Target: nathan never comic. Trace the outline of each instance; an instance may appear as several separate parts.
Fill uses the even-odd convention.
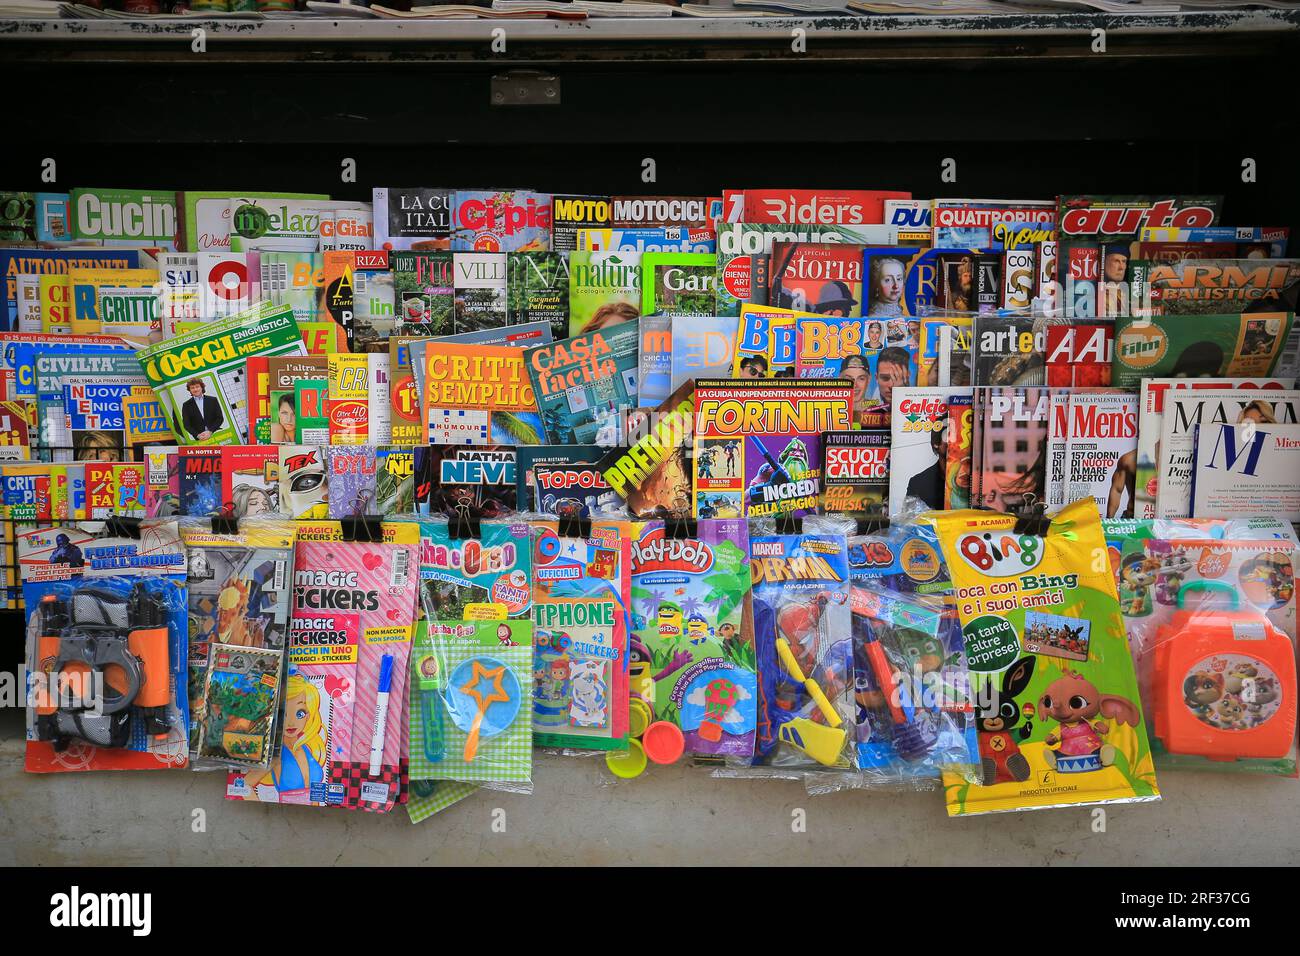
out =
[[[843,379],[812,381],[700,380],[695,386],[693,509],[697,517],[760,517],[782,513],[797,516],[817,510],[821,492],[821,433],[849,429],[851,384]]]
[[[534,624],[533,707],[534,742],[538,745],[604,750],[625,748],[629,727],[628,613],[631,584],[629,522],[597,520],[577,535],[564,522],[539,522],[532,525],[532,615]]]
[[[513,446],[493,445],[433,445],[414,448],[414,468],[415,476],[414,505],[420,514],[447,516],[456,526],[505,517],[516,510],[516,451]]]
[[[682,729],[686,755],[693,760],[715,762],[728,758],[747,763],[754,753],[757,697],[757,665],[748,606],[750,586],[748,525],[742,520],[701,520],[692,528],[680,522],[649,522],[634,524],[630,548],[632,576],[630,673],[631,693],[649,707],[652,720],[666,720]]]

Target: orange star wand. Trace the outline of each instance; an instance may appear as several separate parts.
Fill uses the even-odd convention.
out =
[[[479,743],[481,725],[488,708],[494,703],[507,701],[511,699],[502,686],[502,680],[506,669],[504,665],[492,668],[485,668],[479,660],[473,660],[472,665],[472,676],[460,689],[463,694],[474,699],[478,708],[468,733],[464,751],[464,760],[468,763],[476,758]],[[491,681],[491,687],[485,694],[479,687],[480,683]]]

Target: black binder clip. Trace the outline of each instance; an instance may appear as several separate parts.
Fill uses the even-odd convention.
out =
[[[587,539],[591,538],[592,521],[589,516],[584,516],[580,513],[570,512],[559,516],[557,529],[560,537]]]
[[[140,540],[140,525],[141,521],[140,517],[111,515],[105,521],[105,531],[109,536]]]
[[[797,535],[803,533],[803,519],[788,512],[778,512],[775,516],[775,533],[779,535]]]
[[[856,531],[857,535],[871,535],[887,530],[891,524],[890,518],[883,504],[875,504],[867,506],[863,514],[855,519]]]
[[[383,538],[381,517],[375,516],[350,516],[339,519],[342,537],[345,542],[356,542],[381,543]]]
[[[665,520],[664,527],[665,538],[672,540],[693,539],[698,537],[698,522],[684,513],[671,516]]]
[[[234,514],[233,504],[227,503],[220,512],[212,515],[210,519],[212,534],[235,536],[238,532],[238,520]]]
[[[1046,537],[1052,520],[1045,512],[1045,503],[1038,501],[1033,493],[1026,493],[1022,504],[1011,512],[1017,517],[1013,530],[1015,534],[1036,537]]]
[[[481,520],[477,518],[471,518],[469,512],[459,508],[455,513],[449,516],[449,537],[454,540],[481,539]]]

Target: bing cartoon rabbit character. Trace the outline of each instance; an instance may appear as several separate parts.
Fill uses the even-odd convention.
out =
[[[1102,741],[1111,728],[1104,720],[1093,721],[1098,716],[1136,727],[1140,719],[1140,711],[1132,702],[1123,697],[1101,694],[1096,686],[1076,672],[1068,671],[1046,688],[1040,700],[1039,711],[1041,717],[1057,721],[1059,728],[1047,736],[1044,757],[1048,765],[1061,772],[1080,772],[1099,769],[1114,763],[1115,747]]]
[[[1017,730],[1021,714],[1020,709],[1014,698],[1026,689],[1034,672],[1035,658],[1026,657],[1018,660],[1003,674],[1000,693],[996,695],[994,708],[981,710],[977,721],[983,785],[988,786],[998,783],[1027,781],[1031,773],[1029,763],[1019,749],[1018,742],[1027,739],[1032,732],[1032,721]]]

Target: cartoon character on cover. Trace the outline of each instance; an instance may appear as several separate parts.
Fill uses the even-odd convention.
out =
[[[1040,712],[1044,717],[1057,721],[1060,728],[1046,736],[1044,758],[1050,767],[1058,770],[1058,757],[1096,756],[1102,768],[1114,762],[1115,748],[1102,740],[1111,727],[1103,720],[1092,722],[1099,715],[1130,726],[1137,726],[1141,718],[1140,709],[1125,697],[1101,694],[1097,687],[1077,672],[1068,671],[1046,688],[1040,700]]]
[[[570,661],[567,655],[562,655],[550,663],[547,676],[548,687],[547,700],[563,699],[569,691]]]
[[[1160,560],[1136,553],[1125,557],[1121,565],[1119,576],[1121,587],[1132,596],[1124,612],[1127,616],[1140,616],[1150,612],[1150,608],[1148,598],[1152,585],[1156,583],[1160,566]]]
[[[711,636],[712,630],[703,614],[698,611],[693,611],[687,620],[686,631],[690,644],[697,646],[703,643]]]
[[[320,694],[316,687],[298,674],[290,674],[286,683],[282,748],[269,770],[250,773],[244,780],[249,791],[263,797],[262,787],[269,787],[278,794],[307,790],[311,785],[323,782],[325,774],[323,767],[326,757],[325,729],[321,714]]]
[[[997,707],[991,713],[986,709],[981,711],[977,720],[978,748],[980,753],[983,785],[990,786],[998,783],[1023,782],[1029,778],[1031,771],[1028,761],[1021,752],[1017,742],[1028,738],[1032,732],[1032,721],[1026,721],[1025,725],[1017,730],[1022,712],[1014,699],[1027,688],[1034,671],[1035,659],[1031,657],[1019,658],[1003,675],[1000,692],[996,696]]]
[[[1224,681],[1222,676],[1208,671],[1199,671],[1188,676],[1184,682],[1184,702],[1194,715],[1203,719],[1210,713],[1210,709],[1224,694]]]
[[[603,661],[584,661],[573,661],[570,671],[572,693],[570,711],[570,723],[576,727],[604,727],[607,721],[607,709],[608,699],[604,678],[605,665]]]

